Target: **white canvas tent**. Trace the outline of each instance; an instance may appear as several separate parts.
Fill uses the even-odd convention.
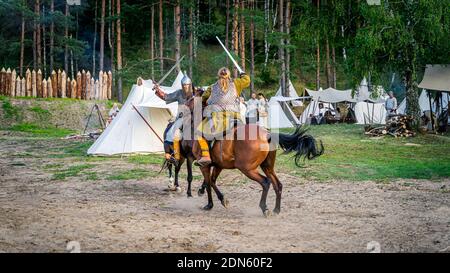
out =
[[[357,102],[354,107],[354,111],[357,123],[358,124],[386,124],[386,115],[384,90],[382,86],[376,87],[382,89],[382,96],[375,99],[371,97],[371,93],[369,90],[367,79],[363,78],[357,91],[356,98]]]
[[[423,89],[419,97],[419,104],[421,112],[428,111],[430,110],[430,102],[427,90],[434,90],[443,92],[442,95],[442,105],[445,110],[448,105],[449,101],[449,97],[448,92],[450,92],[450,66],[436,65],[427,65],[422,82],[417,86]],[[405,114],[406,110],[406,97],[400,104],[398,108],[398,113]],[[431,98],[432,109],[435,113],[437,109],[434,98]]]
[[[328,88],[323,90],[321,89],[317,90],[319,91],[314,91],[306,88],[308,95],[312,97],[312,100],[328,103],[349,102],[356,102],[352,95],[352,90],[339,90],[332,88]]]
[[[386,124],[386,111],[384,103],[359,102],[357,102],[354,108],[355,116],[356,116],[357,124]]]
[[[142,86],[134,85],[125,103],[117,116],[96,141],[88,150],[88,154],[93,155],[139,154],[142,153],[163,152],[163,144],[159,138],[163,139],[163,133],[170,119],[176,114],[177,108],[177,103],[173,103],[168,105],[154,94],[152,81],[143,81]],[[182,73],[180,72],[172,86],[168,87],[161,86],[167,93],[173,92],[181,87],[179,78]],[[134,108],[133,104],[149,123],[156,132],[154,133],[140,116]]]
[[[291,81],[289,79],[288,95],[290,95],[286,98],[293,98],[290,100],[293,102],[291,102],[293,106],[301,106],[304,104],[300,101],[298,100],[291,100],[293,99],[298,99],[299,97],[297,92]],[[275,97],[283,97],[281,87],[276,91]]]
[[[332,88],[323,89],[321,88],[317,91],[312,90],[305,88],[308,95],[312,97],[312,99],[308,106],[305,109],[300,117],[301,124],[306,123],[308,119],[311,115],[314,116],[318,116],[320,112],[319,103],[322,103],[324,107],[329,109],[334,110],[333,103],[344,102],[353,102],[357,101],[352,97],[352,90],[339,90]]]
[[[301,123],[296,116],[289,107],[285,107],[286,111],[285,112],[280,104],[290,101],[295,102],[293,98],[278,96],[276,96],[271,98],[269,102],[268,123],[268,127],[272,129],[283,128],[290,128],[294,127]]]
[[[420,95],[419,98],[419,105],[421,113],[422,113],[425,111],[429,111],[430,109],[429,97],[427,92],[425,91],[427,90],[423,90]],[[397,113],[402,114],[406,114],[406,97],[399,105],[397,109]],[[431,101],[432,105],[434,105],[434,100],[432,97]],[[433,106],[433,111],[435,111],[435,107]]]
[[[310,115],[314,116],[318,116],[320,112],[319,105],[319,103],[322,103],[324,107],[329,109],[334,110],[334,108],[332,104],[331,103],[321,102],[320,102],[316,100],[312,100],[305,109],[299,119],[301,124],[305,124],[310,116]]]

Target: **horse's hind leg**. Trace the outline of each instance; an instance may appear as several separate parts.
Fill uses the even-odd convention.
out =
[[[226,209],[228,206],[228,201],[221,192],[218,188],[216,184],[217,179],[220,174],[222,170],[223,169],[215,166],[214,166],[212,171],[211,180],[211,184],[218,198],[221,202],[221,203]]]
[[[276,194],[276,200],[275,207],[273,211],[275,214],[279,214],[281,210],[281,206],[282,188],[283,187],[282,185],[275,173],[274,170],[272,170],[267,173],[265,172],[266,174],[270,179],[272,183],[274,190]]]
[[[274,165],[275,161],[276,151],[270,153],[269,154],[265,161],[261,164],[261,168],[272,183],[274,190],[276,194],[276,202],[275,207],[273,211],[275,214],[279,214],[281,210],[282,185],[275,173],[274,169]]]
[[[263,191],[261,196],[260,203],[259,205],[264,215],[265,216],[269,216],[269,211],[267,208],[266,200],[267,198],[268,191],[270,187],[270,182],[268,178],[262,175],[255,169],[253,170],[242,170],[243,173],[249,178],[259,183],[262,187]]]
[[[205,190],[207,186],[207,183],[204,179],[203,182],[201,186],[198,190],[198,196],[203,196],[203,195],[205,192]]]

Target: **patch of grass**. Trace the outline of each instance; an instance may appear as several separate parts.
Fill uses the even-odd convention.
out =
[[[292,159],[292,155],[278,155],[276,169],[281,172],[292,174],[306,180],[317,180],[321,181],[338,180],[365,181],[365,180],[386,181],[394,179],[437,179],[450,176],[450,138],[446,136],[426,135],[419,135],[413,138],[393,138],[389,137],[373,139],[364,136],[362,126],[354,125],[324,125],[320,126],[312,126],[309,133],[324,143],[325,151],[324,155],[312,161],[305,162],[302,168],[296,167]],[[421,144],[417,146],[404,145],[408,143]]]
[[[59,145],[55,147],[50,148],[49,151],[53,152],[52,154],[48,155],[49,157],[54,158],[61,158],[74,157],[83,158],[87,161],[92,162],[99,161],[101,160],[94,160],[94,158],[88,157],[87,152],[89,148],[93,143],[93,141],[86,141],[70,140],[66,140],[68,141],[64,141],[64,145]]]
[[[136,180],[156,176],[156,173],[154,173],[148,170],[140,169],[132,169],[130,170],[125,170],[117,172],[107,177],[107,180]]]
[[[31,135],[41,137],[58,138],[66,136],[74,132],[73,130],[66,129],[62,128],[48,127],[42,127],[36,124],[32,123],[20,123],[11,126],[8,128],[10,131],[23,132],[31,134]]]
[[[51,116],[51,114],[49,110],[41,108],[42,107],[36,106],[32,106],[34,107],[29,108],[29,112],[30,111],[36,114],[39,120],[43,121],[47,121]]]
[[[146,165],[149,164],[155,164],[160,165],[162,164],[164,160],[164,156],[159,154],[151,154],[149,155],[135,155],[128,157],[128,160],[130,163]]]
[[[52,179],[55,180],[64,180],[69,177],[81,176],[79,175],[83,174],[83,171],[86,170],[96,167],[94,165],[86,164],[83,164],[79,165],[74,165],[67,168],[66,169],[58,170],[54,173]]]
[[[62,163],[53,163],[51,164],[47,164],[42,167],[45,170],[52,170],[60,168],[64,166]]]
[[[93,181],[98,181],[99,179],[98,174],[95,172],[85,172],[85,176],[86,180]]]
[[[3,113],[5,118],[8,119],[20,120],[22,116],[19,108],[13,105],[12,104],[9,99],[10,98],[5,97],[1,97]]]

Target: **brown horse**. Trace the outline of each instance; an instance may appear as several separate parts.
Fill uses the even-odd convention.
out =
[[[218,177],[223,169],[237,169],[249,178],[259,183],[263,190],[259,205],[264,215],[270,214],[266,204],[267,196],[271,183],[276,194],[276,203],[273,212],[277,214],[281,211],[282,184],[278,178],[274,170],[276,155],[276,145],[278,144],[285,153],[295,152],[295,163],[298,167],[302,158],[310,160],[318,156],[322,155],[324,150],[322,142],[320,142],[320,148],[317,147],[315,139],[299,126],[292,134],[270,133],[257,125],[252,124],[248,125],[240,125],[231,130],[232,139],[215,140],[210,150],[212,162],[210,166],[201,167],[201,171],[204,177],[208,196],[208,203],[203,209],[208,210],[213,209],[213,202],[211,188],[213,189],[223,206],[227,207],[228,202],[217,186],[216,183]],[[194,145],[194,153],[198,158],[200,151]],[[260,166],[265,175],[261,174],[258,170]],[[256,131],[256,138],[254,135]]]

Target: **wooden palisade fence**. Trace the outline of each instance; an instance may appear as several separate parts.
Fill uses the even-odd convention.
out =
[[[78,72],[72,80],[65,72],[60,70],[52,72],[50,77],[44,79],[41,70],[35,71],[27,70],[23,78],[17,75],[16,71],[9,68],[6,71],[3,67],[0,73],[0,95],[15,97],[59,98],[70,98],[86,100],[109,100],[112,96],[112,73],[100,71],[97,79],[87,71]]]

